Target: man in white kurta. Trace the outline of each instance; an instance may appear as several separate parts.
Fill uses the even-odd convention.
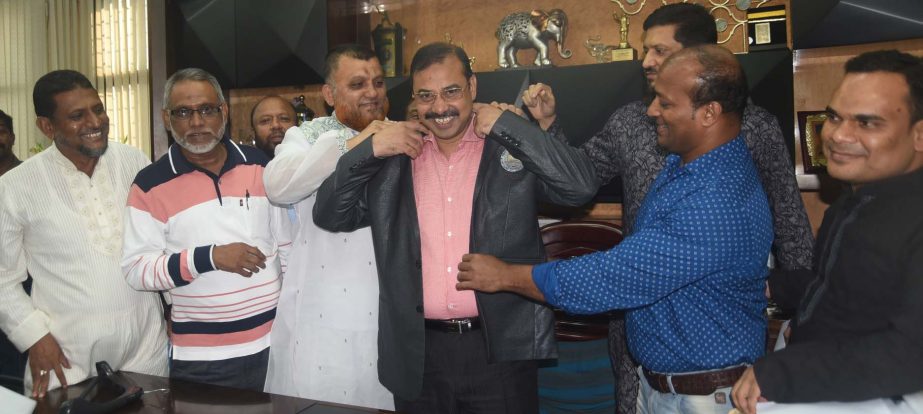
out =
[[[139,150],[114,142],[107,142],[108,120],[102,108],[93,117],[86,108],[65,110],[60,99],[55,115],[44,120],[58,125],[53,134],[43,128],[43,132],[54,137],[55,143],[0,178],[0,327],[19,350],[26,351],[38,343],[56,342],[69,365],[62,370],[68,384],[75,384],[95,374],[95,362],[105,360],[115,369],[165,376],[167,372],[167,343],[161,304],[156,294],[135,291],[126,283],[120,269],[123,209],[131,183],[137,172],[150,162]],[[30,351],[30,366],[25,373],[25,390],[32,391],[33,371],[48,379],[47,390],[61,386],[56,374],[49,365],[37,366]],[[71,160],[76,152],[73,144],[91,142],[103,153],[95,157],[95,166],[87,172],[78,167],[82,163]],[[57,94],[76,99],[100,100],[87,80],[85,86]],[[31,297],[21,287],[29,272],[34,280]],[[89,121],[74,121],[80,113]],[[71,71],[58,71],[69,77]]]
[[[340,156],[352,145],[368,136],[366,130],[361,134],[341,122],[337,113],[351,109],[378,120],[383,119],[387,104],[380,66],[372,51],[335,49],[328,58],[333,72],[324,88],[328,103],[337,108],[332,116],[319,118],[288,130],[282,143],[276,147],[275,156],[263,172],[267,196],[274,202],[292,206],[297,223],[287,272],[284,277],[275,320],[271,334],[270,360],[265,391],[273,393],[375,408],[393,410],[393,397],[378,381],[377,363],[378,305],[378,281],[370,230],[366,228],[352,233],[329,233],[315,226],[312,217],[316,189],[333,172]],[[369,122],[359,122],[356,127],[362,129]],[[361,91],[354,86],[358,82],[362,82]],[[360,100],[368,103],[360,109]]]

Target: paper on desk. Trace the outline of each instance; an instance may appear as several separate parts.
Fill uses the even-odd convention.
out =
[[[0,386],[0,407],[4,407],[4,413],[17,414],[29,414],[33,412],[36,405],[36,401],[14,392]]]
[[[778,404],[771,402],[757,404],[757,414],[815,414],[819,413],[830,414],[893,414],[900,411],[894,411],[894,405],[888,400],[880,399],[851,403],[838,403],[834,402],[822,403],[800,404]]]
[[[774,346],[773,350],[778,351],[785,348],[787,345],[785,337],[785,331],[789,328],[791,320],[790,319],[784,321],[781,325]]]

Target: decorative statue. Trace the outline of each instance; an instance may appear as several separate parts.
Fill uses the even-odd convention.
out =
[[[535,66],[550,66],[551,62],[548,54],[548,41],[553,38],[557,44],[557,51],[562,58],[567,59],[572,56],[572,52],[563,46],[568,23],[566,15],[562,9],[553,9],[546,13],[541,10],[534,10],[530,13],[520,12],[507,15],[501,22],[495,34],[499,40],[498,51],[499,66],[502,68],[519,67],[516,58],[516,53],[519,49],[532,48],[537,49],[538,52],[534,61]]]
[[[628,48],[628,41],[629,23],[628,19],[627,14],[623,14],[620,16],[614,13],[613,17],[619,22],[620,30],[620,39],[619,48],[624,49]]]
[[[609,53],[610,47],[600,42],[601,36],[597,35],[596,37],[592,37],[588,38],[585,42],[585,46],[592,57],[596,58],[596,63],[603,63],[608,62],[610,58]]]
[[[382,15],[382,20],[371,33],[376,53],[384,73],[386,77],[393,77],[403,75],[403,41],[405,30],[399,23],[392,24],[389,18],[387,11],[381,11],[377,6],[376,8]]]
[[[628,14],[623,14],[619,15],[617,12],[612,15],[614,20],[619,23],[619,30],[620,38],[618,47],[610,47],[612,61],[620,61],[635,60],[637,57],[637,52],[628,44],[629,25]]]

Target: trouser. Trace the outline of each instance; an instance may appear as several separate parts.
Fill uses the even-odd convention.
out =
[[[731,395],[732,387],[718,388],[710,395],[691,395],[668,393],[663,393],[652,388],[639,367],[638,371],[640,385],[637,403],[637,414],[728,414],[733,407]]]
[[[268,366],[269,352],[270,348],[268,347],[261,352],[250,355],[222,360],[208,361],[197,361],[173,360],[170,372],[170,378],[193,382],[224,386],[228,387],[258,391],[263,391]]]
[[[537,365],[535,361],[520,361],[488,363],[485,341],[481,329],[462,333],[454,333],[426,330],[425,337],[425,357],[423,387],[420,397],[412,402],[395,397],[395,411],[404,414],[460,414],[464,413],[493,414],[529,414],[538,412]]]

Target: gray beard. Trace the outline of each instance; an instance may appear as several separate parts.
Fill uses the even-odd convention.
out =
[[[170,131],[174,136],[176,143],[191,153],[196,154],[202,154],[207,153],[214,149],[220,142],[225,132],[226,124],[223,123],[217,132],[216,139],[209,143],[198,145],[189,144],[186,137],[178,137],[172,129],[172,125],[170,125]]]

